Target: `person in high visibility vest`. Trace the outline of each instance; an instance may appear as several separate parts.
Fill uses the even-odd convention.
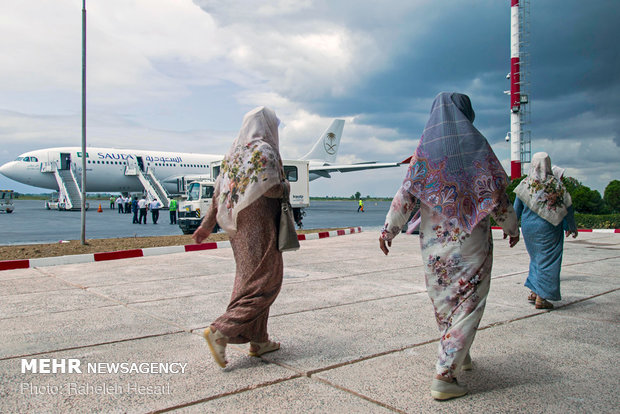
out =
[[[357,212],[360,212],[361,209],[361,212],[364,212],[364,204],[362,199],[360,198],[358,202],[359,204]]]
[[[169,205],[170,220],[170,224],[177,224],[177,200],[175,199],[171,199]]]

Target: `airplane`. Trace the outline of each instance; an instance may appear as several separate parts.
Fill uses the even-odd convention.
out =
[[[169,194],[177,194],[183,192],[186,178],[210,178],[210,163],[223,159],[224,155],[129,149],[94,147],[88,147],[86,155],[86,192],[141,192],[145,190],[145,181],[138,178],[140,174],[127,172],[139,170],[150,174],[161,183]],[[60,184],[53,171],[58,170],[73,170],[76,178],[81,177],[82,167],[82,154],[81,147],[58,147],[30,151],[19,155],[17,159],[0,166],[0,173],[11,179],[27,185],[59,191]],[[352,164],[334,164],[337,155],[344,126],[344,119],[335,119],[319,138],[309,152],[300,159],[308,161],[310,181],[323,177],[330,178],[330,172],[346,172],[399,166],[398,162],[385,163],[367,162]]]

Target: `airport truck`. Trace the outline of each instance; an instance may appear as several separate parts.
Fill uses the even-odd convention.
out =
[[[215,184],[215,180],[219,174],[221,161],[211,163],[211,178],[208,179],[202,178],[192,181],[187,179],[187,190],[179,203],[177,223],[184,234],[192,234],[199,226],[210,205],[213,201],[213,195]],[[291,189],[290,194],[290,201],[293,208],[295,219],[299,227],[302,228],[302,219],[305,213],[303,209],[309,206],[309,161],[285,160],[283,162],[285,174],[290,184]],[[217,224],[214,233],[219,230]]]
[[[14,207],[13,200],[14,194],[13,190],[0,190],[0,212],[11,213],[14,211]]]

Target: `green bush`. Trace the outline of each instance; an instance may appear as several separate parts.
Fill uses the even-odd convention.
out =
[[[524,176],[512,180],[506,189],[507,194],[512,205],[514,203],[516,196],[514,192],[514,190],[521,181],[527,177],[528,176]]]
[[[591,229],[615,229],[620,228],[620,214],[613,214],[599,215],[589,214],[575,213],[575,220],[578,228]]]
[[[618,213],[620,212],[620,180],[612,180],[604,190],[604,200],[612,211]]]

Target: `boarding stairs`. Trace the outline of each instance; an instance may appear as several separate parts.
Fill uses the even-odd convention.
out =
[[[73,168],[67,169],[61,169],[57,168],[53,168],[54,174],[59,187],[59,202],[62,209],[64,203],[64,210],[81,210],[82,196],[79,182],[76,177]]]
[[[162,205],[162,208],[167,209],[169,206],[170,200],[170,196],[165,189],[162,184],[155,176],[150,168],[145,173],[138,169],[136,171],[136,175],[145,189],[149,195],[150,200],[155,196]]]

